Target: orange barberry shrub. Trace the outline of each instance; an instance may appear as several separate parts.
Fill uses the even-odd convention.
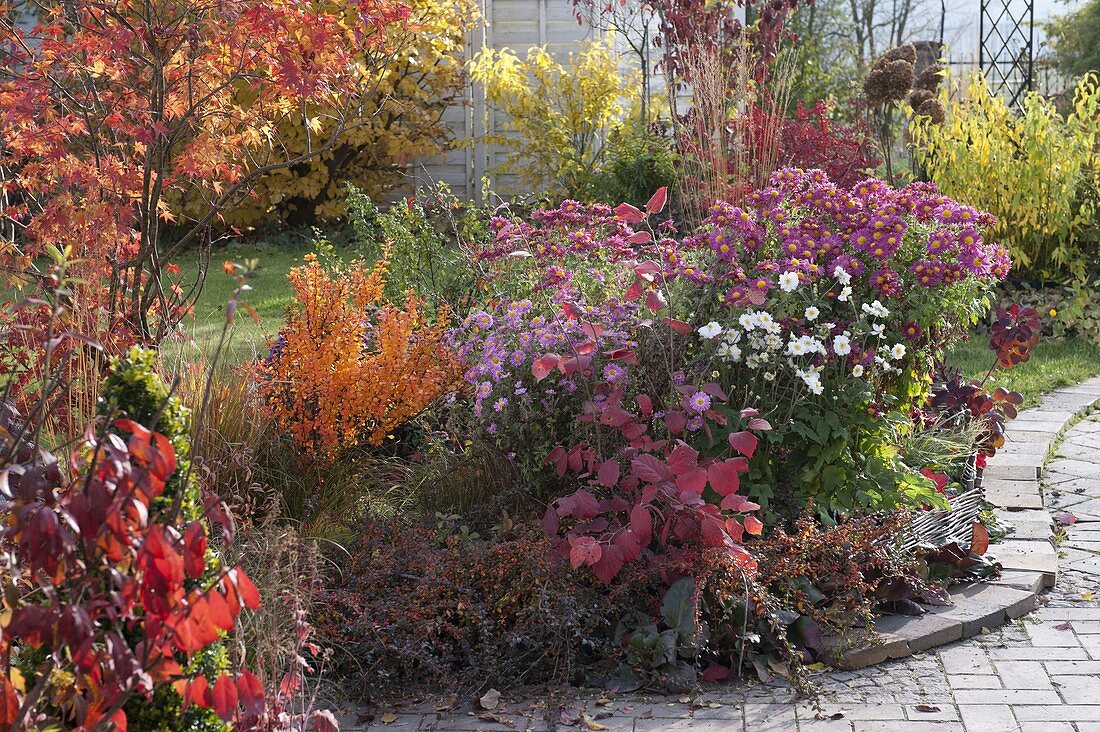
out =
[[[464,366],[445,342],[447,313],[440,313],[436,323],[426,322],[419,298],[410,292],[403,307],[385,301],[383,295],[387,265],[385,258],[371,267],[361,260],[346,264],[324,265],[316,255],[307,255],[305,263],[288,274],[296,298],[269,356],[258,364],[257,377],[263,408],[275,426],[299,446],[323,459],[331,459],[344,449],[362,445],[378,446],[396,429],[428,408],[444,395],[459,390]]]

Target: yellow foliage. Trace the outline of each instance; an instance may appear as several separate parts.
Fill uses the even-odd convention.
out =
[[[1009,108],[1002,97],[991,93],[983,76],[974,76],[961,100],[947,102],[946,122],[937,126],[926,118],[915,119],[912,126],[915,160],[946,195],[994,214],[998,220],[991,234],[1010,250],[1015,266],[1043,277],[1068,273],[1080,278],[1090,257],[1088,235],[1098,215],[1096,193],[1100,175],[1100,93],[1095,74],[1083,77],[1075,88],[1072,109],[1063,117],[1052,102],[1035,93],[1027,96],[1019,112]]]
[[[390,58],[383,74],[364,72],[361,96],[348,102],[357,112],[336,145],[306,163],[266,175],[247,200],[223,216],[227,224],[244,227],[267,221],[309,222],[315,219],[343,216],[343,184],[348,181],[373,198],[385,198],[399,183],[403,167],[415,157],[439,154],[447,144],[448,131],[440,120],[443,111],[465,87],[464,51],[466,29],[480,20],[473,0],[405,0],[412,11],[408,22],[389,26],[383,45],[374,51]],[[304,153],[318,136],[327,135],[335,120],[331,110],[313,108],[305,110],[287,110],[284,116],[274,116],[270,135],[291,153]],[[252,151],[255,166],[264,164],[263,145]],[[376,69],[378,65],[374,59],[363,63],[363,69]]]
[[[638,75],[621,76],[614,50],[604,41],[588,42],[578,53],[570,53],[565,64],[560,63],[543,47],[532,47],[523,60],[507,48],[497,51],[483,48],[470,63],[470,78],[484,86],[487,104],[507,116],[503,126],[511,135],[489,134],[487,141],[511,149],[508,158],[500,172],[516,172],[525,182],[553,195],[576,195],[585,188],[597,164],[602,142],[615,124],[621,121],[638,99]]]
[[[304,265],[293,269],[288,276],[296,297],[271,357],[258,365],[257,381],[266,416],[301,447],[329,459],[343,449],[361,445],[380,445],[394,430],[432,405],[440,396],[461,387],[463,364],[443,342],[445,331],[443,324],[428,324],[423,318],[420,299],[410,293],[403,309],[383,301],[387,263],[384,259],[369,269],[362,261],[328,267],[309,254]]]

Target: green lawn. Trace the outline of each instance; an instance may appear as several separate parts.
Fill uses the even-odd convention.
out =
[[[1010,370],[995,372],[987,384],[1002,387],[1024,394],[1025,406],[1035,406],[1040,395],[1062,386],[1072,384],[1100,373],[1100,347],[1086,340],[1085,339],[1041,340],[1029,361]],[[993,353],[988,349],[986,337],[979,335],[953,349],[948,356],[948,363],[972,377],[980,377],[984,375],[993,361]]]

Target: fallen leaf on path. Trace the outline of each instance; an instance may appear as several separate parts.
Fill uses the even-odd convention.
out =
[[[501,692],[495,689],[489,689],[479,700],[479,704],[483,710],[494,710],[499,704]]]
[[[1063,631],[1072,630],[1073,627],[1071,623],[1068,621],[1055,626],[1055,630]]]
[[[380,721],[384,724],[391,724],[398,719],[398,715],[392,712],[386,712],[379,717]]]
[[[827,714],[819,712],[815,714],[815,718],[817,721],[834,720],[839,720],[845,717],[842,712],[836,712],[831,714]]]
[[[608,727],[597,722],[587,715],[583,715],[583,719],[584,727],[588,730],[595,732],[603,731],[609,729]]]
[[[934,705],[924,704],[919,704],[914,707],[917,711],[925,713],[937,713],[941,711],[940,707]]]

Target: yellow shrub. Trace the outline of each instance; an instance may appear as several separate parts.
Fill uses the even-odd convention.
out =
[[[608,43],[597,41],[586,43],[579,52],[570,54],[565,64],[560,63],[543,47],[531,47],[524,60],[508,49],[482,49],[470,64],[471,79],[484,85],[487,103],[507,117],[503,127],[514,135],[489,134],[486,141],[511,149],[507,161],[499,172],[516,172],[525,182],[548,194],[576,196],[588,185],[597,162],[602,142],[613,125],[621,120],[638,98],[639,83],[636,75],[624,76],[620,74],[617,57]]]
[[[311,222],[315,218],[343,216],[343,182],[349,182],[374,199],[386,198],[398,182],[402,167],[415,157],[434,155],[444,150],[449,132],[441,121],[442,112],[464,88],[465,76],[463,53],[466,29],[479,20],[473,0],[404,0],[411,9],[409,21],[391,25],[384,43],[373,52],[389,57],[383,74],[364,77],[360,98],[348,102],[359,110],[336,146],[303,164],[267,175],[246,200],[223,217],[228,225],[251,226],[263,221]],[[309,124],[303,124],[302,114],[289,114],[278,123],[277,138],[293,153],[303,151],[332,121],[326,109],[312,109],[308,111]],[[364,60],[363,69],[378,68],[377,60]],[[263,165],[262,151],[255,152],[254,164]]]
[[[946,121],[940,126],[923,117],[912,124],[915,160],[946,195],[994,214],[998,221],[991,234],[1011,251],[1015,266],[1037,276],[1082,275],[1096,243],[1090,243],[1098,212],[1096,194],[1100,174],[1100,95],[1095,74],[1081,78],[1074,92],[1072,109],[1063,117],[1052,102],[1034,93],[1027,96],[1019,113],[1009,108],[1002,97],[991,93],[983,77],[974,76],[961,100],[948,102]]]

